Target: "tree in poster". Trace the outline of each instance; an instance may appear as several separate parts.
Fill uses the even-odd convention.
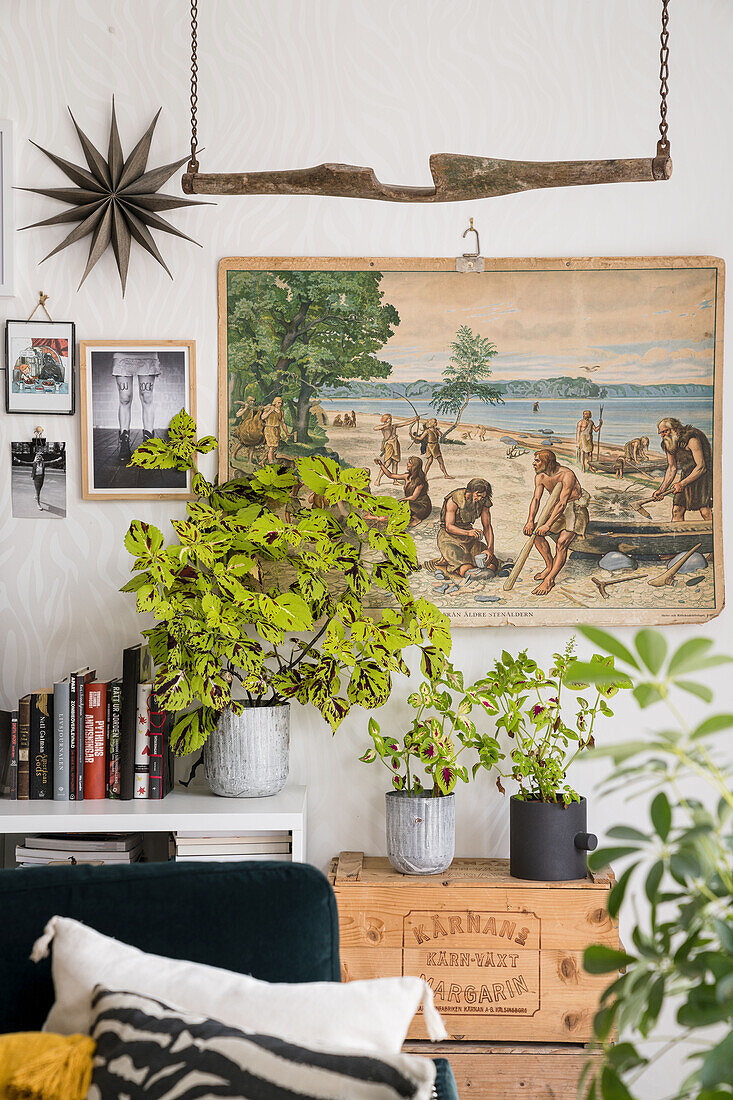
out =
[[[282,396],[296,443],[311,444],[311,403],[324,388],[340,385],[351,379],[367,380],[387,377],[393,368],[378,358],[378,353],[393,334],[400,318],[395,308],[382,300],[381,273],[368,271],[242,271],[229,273],[228,298],[228,370],[234,380],[230,405],[251,396],[259,406],[268,402],[278,395]]]
[[[457,427],[464,411],[471,399],[476,398],[491,405],[502,403],[500,392],[485,381],[492,375],[490,363],[498,353],[496,346],[487,339],[474,332],[469,326],[463,325],[458,328],[455,341],[451,344],[451,359],[443,374],[443,385],[433,393],[431,404],[439,413],[455,415],[455,421],[443,432],[442,439],[446,439]]]

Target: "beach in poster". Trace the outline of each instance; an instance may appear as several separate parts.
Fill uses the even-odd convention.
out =
[[[484,272],[457,273],[455,259],[230,258],[220,262],[219,421],[221,470],[230,474],[316,452],[369,471],[373,490],[409,500],[420,569],[412,578],[414,592],[432,599],[459,626],[701,622],[718,615],[724,603],[721,509],[721,420],[724,263],[708,256],[623,259],[486,260]]]

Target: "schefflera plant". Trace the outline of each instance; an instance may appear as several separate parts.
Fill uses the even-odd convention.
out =
[[[216,447],[213,436],[197,441],[195,421],[182,410],[170,424],[167,439],[149,439],[134,452],[132,463],[142,468],[192,470],[192,488],[198,499],[186,505],[187,518],[170,521],[178,540],[169,544],[156,526],[134,519],[124,539],[136,574],[121,590],[136,593],[138,612],[152,612],[158,621],[145,631],[157,669],[156,690],[165,708],[178,714],[172,730],[173,749],[181,756],[202,747],[225,708],[240,713],[246,706],[273,705],[291,699],[315,705],[334,732],[355,704],[372,710],[388,700],[395,671],[410,675],[402,652],[413,645],[421,649],[421,669],[426,676],[438,675],[451,648],[448,618],[429,601],[412,597],[409,575],[418,568],[415,546],[407,531],[410,515],[406,503],[370,492],[368,470],[343,467],[325,455],[297,458],[293,465],[270,465],[222,483],[211,483],[195,469],[195,457]],[[375,614],[365,604],[374,589],[381,589],[390,604]],[[233,682],[240,684],[247,699],[232,698]]]

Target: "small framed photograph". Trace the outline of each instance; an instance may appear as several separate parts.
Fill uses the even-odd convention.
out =
[[[6,321],[6,412],[45,415],[69,415],[74,413],[74,387],[75,327],[72,322],[10,320]]]
[[[148,470],[129,465],[132,454],[141,443],[152,437],[165,438],[170,421],[182,408],[195,417],[195,341],[81,341],[80,346],[80,368],[82,431],[82,494],[84,499],[187,499],[191,497],[190,474],[175,470]]]
[[[11,121],[0,119],[0,297],[13,295],[13,235],[14,231],[12,195],[12,162],[13,154],[12,145],[13,137]]]

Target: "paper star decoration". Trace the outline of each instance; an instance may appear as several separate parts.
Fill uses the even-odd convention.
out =
[[[79,222],[65,239],[44,258],[43,262],[88,235],[92,235],[87,263],[79,288],[109,246],[113,249],[124,295],[126,286],[132,240],[136,241],[172,276],[152,236],[151,229],[174,235],[198,244],[161,217],[159,212],[201,203],[157,192],[185,162],[187,157],[158,168],[146,170],[153,134],[161,109],[157,112],[148,129],[126,159],[123,152],[118,130],[113,96],[108,152],[106,160],[83,132],[69,109],[89,170],[63,159],[33,142],[76,186],[60,188],[19,188],[27,191],[47,196],[69,204],[70,209],[24,228]]]

